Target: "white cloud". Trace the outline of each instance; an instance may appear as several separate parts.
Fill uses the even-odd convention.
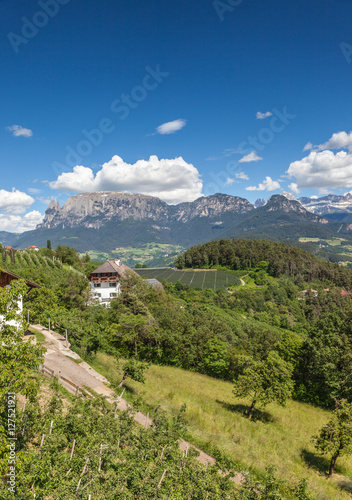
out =
[[[26,231],[32,230],[36,228],[37,224],[41,223],[43,219],[43,215],[37,211],[33,211],[26,214],[22,217],[20,215],[6,214],[0,214],[0,231],[5,231],[19,233]]]
[[[304,151],[312,149],[318,151],[322,151],[328,149],[343,149],[347,148],[352,152],[352,131],[348,133],[344,131],[334,133],[328,141],[322,144],[318,145],[314,145],[310,142],[307,143],[304,149]]]
[[[272,112],[268,111],[264,113],[258,111],[256,114],[256,118],[259,119],[264,119],[269,117],[272,116]]]
[[[240,172],[235,174],[235,178],[245,180],[249,180],[249,178],[244,172]]]
[[[226,185],[231,185],[234,183],[238,183],[239,181],[235,179],[248,180],[249,180],[249,177],[243,172],[238,172],[240,173],[235,173],[235,177],[233,178],[228,177],[226,181]]]
[[[13,125],[6,128],[16,137],[21,137],[19,136],[27,137],[27,138],[32,136],[33,134],[32,130],[30,129],[28,129],[18,125]]]
[[[327,189],[342,188],[347,188],[352,187],[352,154],[344,151],[337,152],[336,154],[329,150],[325,150],[321,152],[312,151],[309,155],[301,160],[291,163],[287,172],[290,178],[295,178],[298,189],[307,188],[316,188],[323,192],[327,192]]]
[[[239,160],[239,163],[253,162],[261,160],[263,160],[263,158],[258,155],[255,151],[252,151],[252,152],[246,155]]]
[[[36,228],[37,224],[39,224],[43,221],[43,217],[45,217],[38,211],[31,211],[23,216],[21,221],[19,225],[16,230],[16,232],[20,232],[28,231],[32,230]]]
[[[312,142],[309,142],[304,146],[303,151],[307,151],[312,149],[314,148],[314,144],[313,146]]]
[[[4,211],[7,213],[11,213],[16,215],[23,213],[33,204],[35,200],[30,196],[25,193],[20,191],[13,188],[12,192],[1,189],[0,192],[0,211]]]
[[[278,181],[273,181],[268,175],[263,182],[259,183],[258,187],[254,186],[250,186],[246,188],[246,190],[251,191],[263,191],[267,190],[268,191],[272,191],[278,189],[282,188],[281,187]]]
[[[296,194],[299,194],[300,190],[298,187],[299,186],[295,183],[290,183],[292,184],[288,184],[290,185],[288,186],[290,190]]]
[[[157,127],[157,129],[156,129],[158,133],[163,135],[168,134],[172,134],[182,129],[186,124],[186,120],[180,119],[178,119],[173,121],[165,123]]]
[[[50,188],[66,191],[75,192],[113,191],[139,193],[158,197],[170,204],[188,201],[193,201],[202,196],[203,185],[198,171],[193,165],[188,163],[181,157],[173,159],[160,159],[156,156],[152,156],[147,160],[140,160],[133,164],[127,164],[117,155],[102,166],[95,176],[92,169],[84,166],[75,166],[72,172],[66,172],[61,174],[56,181],[50,182]]]
[[[16,229],[21,220],[21,216],[10,215],[6,214],[0,214],[0,230],[3,231],[14,232]]]
[[[31,194],[37,194],[41,193],[42,190],[41,189],[33,188],[28,188],[28,192]]]

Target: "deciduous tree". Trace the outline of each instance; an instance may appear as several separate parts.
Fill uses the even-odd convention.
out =
[[[316,449],[323,454],[330,454],[329,476],[331,477],[334,473],[337,460],[342,455],[352,455],[352,403],[349,403],[345,400],[341,400],[337,405],[333,415],[329,421],[321,430],[319,435],[315,437],[315,441]]]
[[[237,360],[239,369],[237,378],[235,381],[234,393],[236,397],[250,397],[252,401],[248,417],[251,419],[256,405],[259,404],[264,407],[271,402],[275,402],[283,406],[291,395],[293,390],[292,371],[292,365],[284,361],[275,351],[271,351],[265,360],[257,360],[248,356],[238,356]]]

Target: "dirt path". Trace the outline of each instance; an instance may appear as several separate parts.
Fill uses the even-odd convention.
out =
[[[245,281],[243,279],[239,278],[241,283],[241,286],[245,286]]]
[[[61,375],[75,384],[83,388],[86,387],[93,390],[97,394],[105,396],[109,402],[116,405],[119,410],[123,411],[132,406],[124,399],[116,396],[115,392],[110,389],[108,380],[92,368],[70,349],[70,343],[61,335],[40,325],[31,325],[32,328],[42,333],[45,337],[45,341],[44,345],[47,349],[44,360],[44,364],[53,371],[56,376]],[[180,449],[185,452],[189,448],[195,448],[199,453],[198,461],[205,465],[215,465],[215,459],[186,441],[180,440]],[[146,428],[152,425],[153,420],[141,412],[137,412],[134,416],[135,421]],[[243,478],[242,474],[238,474],[232,479],[236,484],[240,484]],[[60,378],[59,381],[71,392],[73,392],[73,388]]]

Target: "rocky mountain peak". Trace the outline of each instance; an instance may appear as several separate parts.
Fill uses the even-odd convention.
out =
[[[44,222],[37,227],[53,228],[61,225],[65,227],[75,227],[80,226],[98,229],[111,220],[120,221],[129,218],[136,220],[143,220],[150,219],[162,224],[174,221],[188,222],[196,217],[203,217],[216,218],[227,212],[232,212],[236,214],[242,214],[254,209],[253,205],[249,203],[246,199],[219,193],[208,197],[201,197],[193,202],[182,203],[178,205],[169,205],[158,198],[140,194],[112,192],[97,192],[95,193],[83,193],[70,197],[62,207],[57,202],[51,202],[45,213]]]

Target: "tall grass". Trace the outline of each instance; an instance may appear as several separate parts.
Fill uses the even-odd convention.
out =
[[[306,404],[290,401],[285,408],[273,404],[268,406],[264,412],[257,412],[255,420],[250,422],[244,414],[250,401],[235,398],[232,393],[232,384],[203,375],[168,366],[153,366],[147,372],[145,385],[128,380],[129,398],[134,400],[138,395],[142,400],[146,409],[154,408],[159,405],[170,415],[175,414],[184,402],[187,406],[186,415],[188,426],[188,439],[206,450],[216,446],[228,456],[236,460],[243,468],[261,476],[268,465],[275,465],[279,476],[291,483],[295,482],[304,477],[308,478],[310,488],[320,500],[343,500],[352,498],[352,458],[343,457],[339,459],[335,478],[327,480],[325,473],[328,467],[328,457],[320,457],[315,451],[312,438],[329,419],[330,413]],[[114,359],[106,354],[98,353],[93,364],[94,368],[112,381],[117,382],[120,378]]]

